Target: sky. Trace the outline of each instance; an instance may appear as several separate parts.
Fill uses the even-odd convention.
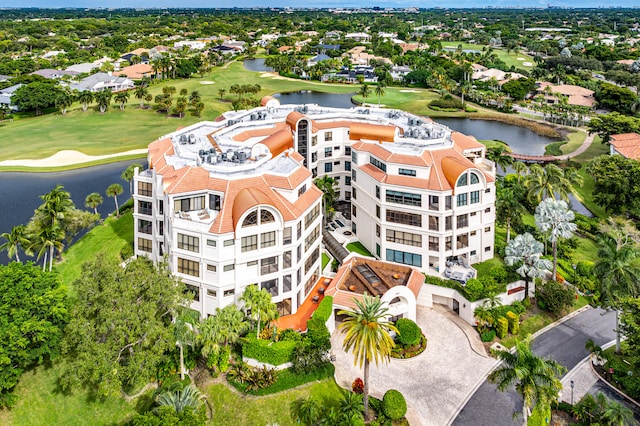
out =
[[[428,7],[471,8],[491,6],[496,7],[545,7],[549,4],[553,6],[564,7],[602,8],[615,7],[640,7],[640,0],[493,0],[489,3],[485,0],[458,0],[454,2],[450,0],[430,0],[426,1],[406,0],[391,0],[371,2],[364,0],[308,0],[304,3],[304,7],[319,7],[323,8],[340,7]],[[293,0],[184,0],[177,3],[173,0],[29,0],[5,0],[0,3],[0,7],[30,7],[53,8],[71,7],[84,8],[95,8],[99,7],[108,8],[170,8],[174,7],[191,8],[271,7],[297,7],[302,4]]]

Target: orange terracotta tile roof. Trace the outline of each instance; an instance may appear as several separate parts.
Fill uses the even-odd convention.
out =
[[[382,142],[393,142],[398,131],[398,127],[394,126],[382,125],[358,122],[351,122],[349,129],[349,138],[352,140],[358,140],[363,139],[370,140],[374,140]]]
[[[293,135],[290,129],[282,129],[272,134],[261,141],[260,143],[264,145],[268,148],[271,153],[274,158],[288,149],[293,148]]]
[[[640,160],[640,134],[634,133],[628,133],[624,134],[619,134],[611,135],[611,139],[610,143],[613,147],[616,152],[625,157],[631,159]]]
[[[119,71],[113,72],[113,75],[118,76],[124,76],[130,79],[134,80],[138,80],[153,73],[153,69],[151,65],[141,63],[129,66],[123,68]]]
[[[462,151],[471,149],[484,148],[485,146],[479,142],[477,140],[475,137],[458,132],[454,131],[451,135],[454,142],[454,146],[458,148]]]
[[[288,176],[281,176],[275,175],[265,174],[265,178],[268,183],[273,187],[291,190],[298,187],[305,180],[313,174],[306,168],[301,166],[294,172]]]

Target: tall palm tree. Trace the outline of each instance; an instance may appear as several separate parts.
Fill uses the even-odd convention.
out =
[[[167,406],[175,409],[176,413],[180,413],[187,408],[192,408],[195,410],[199,409],[202,405],[204,401],[204,395],[199,391],[197,387],[191,384],[187,384],[183,389],[171,390],[161,393],[156,398],[156,404],[159,406]]]
[[[114,200],[116,208],[116,217],[119,218],[119,208],[118,203],[117,196],[123,193],[123,189],[121,185],[116,183],[112,184],[107,188],[105,192],[107,196],[115,198],[114,199]]]
[[[121,177],[123,180],[129,183],[129,186],[130,194],[133,194],[133,179],[136,167],[140,170],[143,170],[143,166],[138,163],[134,163],[130,165],[122,172]]]
[[[600,284],[601,299],[600,304],[606,307],[613,308],[616,312],[616,352],[620,354],[620,335],[618,302],[625,297],[638,297],[640,293],[640,271],[635,267],[634,262],[640,255],[640,249],[636,242],[621,235],[611,232],[601,234],[597,242],[599,247],[598,252],[598,260],[594,267],[594,273]]]
[[[21,248],[26,249],[29,245],[29,241],[27,237],[26,231],[26,227],[23,225],[19,225],[12,227],[11,231],[3,233],[0,236],[7,241],[0,246],[0,250],[6,250],[9,258],[15,257],[16,262],[21,262],[19,255],[19,249]]]
[[[55,100],[56,105],[61,111],[61,115],[66,115],[67,110],[73,103],[75,99],[74,95],[72,94],[70,90],[66,89],[61,91],[57,96]]]
[[[149,92],[148,87],[144,84],[140,84],[142,85],[137,86],[134,92],[134,96],[138,99],[140,100],[140,108],[144,108],[144,102],[145,98]]]
[[[221,101],[223,99],[225,94],[226,94],[226,90],[224,89],[220,89],[218,90],[218,94],[220,98]]]
[[[46,270],[47,256],[48,254],[49,266],[49,271],[53,270],[52,269],[54,250],[62,251],[63,247],[62,242],[64,238],[64,233],[60,227],[56,225],[42,228],[37,229],[34,233],[28,236],[30,243],[26,250],[29,253],[35,253],[38,261],[44,256],[43,263],[43,271]]]
[[[94,214],[98,214],[97,209],[97,207],[103,203],[103,198],[99,193],[95,192],[88,194],[85,200],[85,206],[91,208],[93,208],[94,212]]]
[[[243,314],[234,303],[221,309],[216,309],[216,314],[208,317],[202,322],[198,328],[198,339],[202,346],[201,352],[204,357],[213,359],[219,355],[221,348],[235,343],[246,330],[248,325]]]
[[[110,104],[113,95],[111,89],[108,88],[96,93],[94,96],[94,98],[99,107],[100,112],[103,113],[107,110]]]
[[[498,145],[498,146],[488,149],[486,154],[486,158],[491,161],[493,161],[497,171],[498,167],[502,168],[503,173],[506,172],[506,167],[513,163],[513,159],[508,153],[507,148],[503,145]]]
[[[544,359],[534,354],[530,346],[530,337],[524,340],[516,342],[515,351],[503,350],[493,352],[502,362],[501,366],[492,372],[488,378],[489,382],[496,384],[501,392],[514,386],[519,395],[523,398],[523,424],[527,426],[528,411],[538,404],[547,404],[556,399],[562,387],[559,377],[567,369],[553,359]]]
[[[261,330],[261,321],[264,320],[267,322],[277,317],[278,312],[275,304],[272,303],[271,298],[271,294],[264,289],[258,289],[258,285],[248,285],[245,289],[240,299],[243,303],[246,311],[250,311],[250,316],[256,325],[256,337],[258,337]]]
[[[529,169],[531,173],[527,176],[526,185],[533,200],[539,203],[542,199],[549,198],[556,198],[557,193],[562,200],[568,201],[568,195],[572,190],[572,183],[565,176],[565,172],[559,167],[554,164],[548,164],[544,167],[534,163]],[[571,177],[575,179],[571,172],[569,172]]]
[[[181,380],[184,380],[185,369],[184,362],[184,345],[193,347],[196,341],[196,334],[195,325],[196,319],[183,310],[174,318],[174,336],[176,339],[176,346],[178,346],[180,354],[180,376]]]
[[[553,268],[552,273],[553,279],[556,279],[557,265],[557,243],[560,238],[571,238],[577,228],[576,224],[572,222],[575,218],[574,212],[569,209],[567,203],[562,200],[555,200],[552,198],[547,198],[536,207],[534,217],[536,225],[542,232],[549,232],[548,240],[552,243],[553,257]]]
[[[611,400],[607,404],[601,418],[605,424],[612,426],[631,426],[638,424],[635,420],[633,411],[619,402]]]
[[[378,107],[380,107],[381,103],[381,96],[384,96],[385,92],[384,87],[385,89],[385,85],[384,82],[380,81],[379,81],[375,87],[374,92],[375,90],[375,93],[378,97]]]
[[[548,269],[552,266],[550,261],[541,258],[543,249],[543,244],[535,240],[531,234],[527,233],[517,236],[506,245],[504,262],[509,266],[520,265],[515,271],[525,279],[525,294],[523,300],[527,300],[529,296],[529,280],[539,277],[543,277]]]
[[[36,210],[34,217],[35,221],[39,227],[57,226],[61,226],[64,220],[75,207],[69,192],[64,190],[64,186],[59,184],[46,194],[40,196],[43,202]]]
[[[508,243],[511,239],[511,231],[512,227],[516,227],[522,223],[522,216],[528,212],[523,204],[525,196],[521,185],[507,185],[503,183],[497,188],[496,209],[496,220],[500,223],[506,225],[506,242]]]
[[[77,99],[81,104],[82,110],[85,111],[87,110],[90,103],[94,100],[94,96],[92,92],[88,91],[82,91],[77,94]]]
[[[179,116],[179,118],[182,118],[185,111],[188,105],[187,98],[183,96],[179,96],[176,101],[176,105],[175,109]]]
[[[371,361],[375,360],[376,364],[380,361],[389,361],[391,351],[395,344],[390,334],[391,331],[397,332],[396,328],[388,319],[388,309],[378,297],[374,298],[364,293],[362,300],[354,299],[355,307],[354,311],[341,310],[338,314],[347,316],[339,328],[345,336],[343,347],[346,352],[353,351],[354,357],[354,363],[364,367],[364,402],[365,420],[369,420],[368,406],[369,400],[369,366]]]
[[[364,83],[361,87],[358,93],[363,99],[363,105],[371,93],[371,90],[368,84],[369,83]]]
[[[130,97],[130,93],[126,91],[123,91],[119,92],[115,95],[114,100],[115,102],[120,104],[120,109],[122,112],[125,108],[125,105],[128,101]]]
[[[323,200],[324,214],[327,221],[330,221],[335,213],[335,203],[338,198],[339,194],[339,190],[337,187],[337,183],[335,179],[326,175],[321,177],[314,180],[314,184],[323,192]]]

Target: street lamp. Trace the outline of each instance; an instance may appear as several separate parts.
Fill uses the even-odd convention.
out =
[[[571,391],[571,404],[573,407],[574,401],[574,388],[575,384],[574,380],[572,380],[570,381]]]

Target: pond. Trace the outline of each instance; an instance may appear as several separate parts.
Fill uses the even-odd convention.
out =
[[[272,96],[277,99],[278,99],[281,104],[315,104],[326,107],[345,108],[350,108],[355,106],[351,99],[354,94],[341,94],[329,93],[306,90],[305,91],[301,91],[282,93],[277,93]]]
[[[558,140],[539,135],[532,131],[526,128],[496,121],[482,120],[474,120],[466,118],[435,118],[434,120],[447,126],[452,129],[468,135],[472,135],[479,140],[499,140],[508,144],[512,151],[520,154],[539,155],[543,155],[545,151],[545,146]]]
[[[243,61],[244,68],[250,71],[259,72],[273,72],[275,69],[265,66],[265,59],[261,58],[257,58],[255,59],[247,59]]]
[[[146,164],[145,159],[141,159],[85,168],[66,172],[44,173],[0,173],[0,233],[9,232],[13,226],[27,223],[32,216],[34,211],[42,202],[39,196],[47,193],[58,184],[62,184],[71,196],[77,208],[86,209],[84,202],[87,195],[93,192],[99,192],[105,201],[98,208],[98,212],[104,217],[115,210],[114,200],[104,194],[106,189],[111,183],[118,183],[122,185],[124,192],[118,198],[120,205],[130,197],[129,184],[121,178],[121,173],[131,164],[135,163]],[[0,264],[7,264],[8,259],[4,250],[0,255]]]

